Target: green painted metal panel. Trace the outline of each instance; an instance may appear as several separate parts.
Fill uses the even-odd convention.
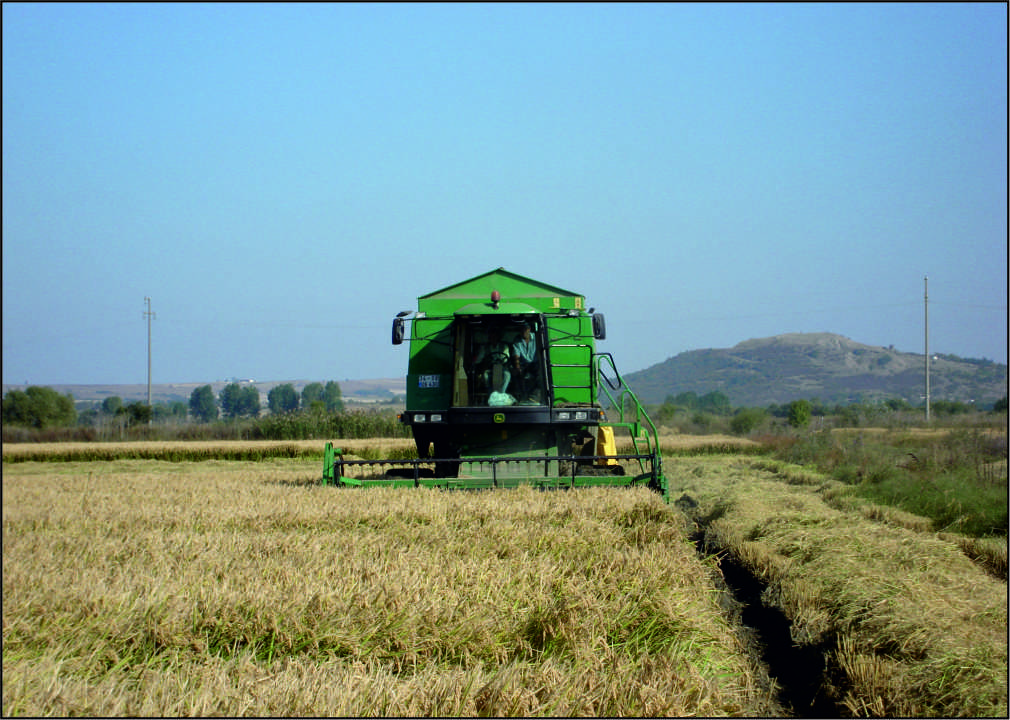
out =
[[[594,343],[590,316],[586,315],[551,317],[546,318],[548,332],[549,358],[555,406],[590,403],[595,402],[596,397],[592,359]]]
[[[460,449],[460,457],[483,457],[491,455],[500,458],[538,456],[552,456],[557,454],[558,448],[552,431],[542,426],[504,425],[500,426],[474,426],[465,430],[462,436],[463,444]]]
[[[418,311],[430,315],[449,315],[457,312],[462,306],[474,303],[486,304],[487,312],[494,312],[491,301],[491,293],[497,290],[500,295],[500,304],[522,303],[540,312],[554,312],[584,308],[584,297],[576,293],[498,268],[489,272],[419,297],[418,302]]]
[[[548,361],[553,384],[555,405],[591,404],[596,401],[592,357],[594,345],[591,316],[584,311],[584,296],[498,268],[493,271],[469,279],[418,298],[418,312],[412,322],[407,382],[407,410],[412,411],[436,411],[448,409],[454,403],[453,383],[462,370],[456,366],[453,343],[461,340],[452,323],[452,318],[479,318],[488,320],[499,315],[503,321],[525,315],[543,316],[548,328]],[[492,301],[492,291],[498,291],[497,302]]]
[[[611,487],[626,487],[647,482],[646,478],[631,476],[583,476],[569,477],[523,476],[525,477],[500,477],[420,478],[416,481],[408,478],[386,478],[359,480],[344,477],[340,477],[335,484],[339,486],[356,487],[412,488],[419,487],[450,489],[510,489],[527,486],[537,488],[563,489],[570,488]]]
[[[452,392],[453,342],[450,318],[422,318],[413,320],[410,341],[410,354],[407,376],[407,409],[420,411],[443,410],[451,405]]]
[[[527,303],[511,302],[499,302],[496,308],[492,303],[470,303],[461,307],[454,311],[454,315],[515,315],[534,314],[540,312],[535,308]]]

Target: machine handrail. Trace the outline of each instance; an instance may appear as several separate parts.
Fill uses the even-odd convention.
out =
[[[594,371],[600,380],[598,385],[611,404],[617,411],[619,418],[615,424],[632,425],[639,428],[644,423],[646,431],[645,438],[647,448],[652,455],[656,456],[658,463],[662,464],[659,449],[658,429],[635,394],[624,382],[610,353],[606,352],[594,352],[592,359]],[[634,412],[634,420],[626,419],[625,406],[626,399],[630,399]],[[639,433],[632,431],[632,443],[635,449],[639,450]],[[616,380],[616,385],[606,373],[604,364],[608,365]],[[615,391],[618,396],[616,400],[611,390]]]

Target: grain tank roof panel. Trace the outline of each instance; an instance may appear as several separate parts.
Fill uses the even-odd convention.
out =
[[[502,302],[523,302],[541,312],[546,312],[583,307],[583,297],[577,293],[510,272],[502,268],[491,271],[422,296],[418,297],[418,310],[430,315],[457,312],[461,306],[477,301],[485,303],[490,302],[491,293],[496,290],[500,293]]]
[[[489,303],[470,303],[455,310],[454,314],[458,316],[477,315],[510,315],[533,314],[538,313],[537,309],[525,303],[509,302],[502,302],[496,307]]]

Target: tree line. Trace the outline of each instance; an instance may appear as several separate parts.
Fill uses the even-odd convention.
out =
[[[188,402],[158,403],[152,406],[136,401],[127,404],[117,396],[106,397],[99,406],[78,411],[71,394],[61,395],[49,387],[31,386],[24,390],[9,390],[2,399],[2,419],[4,426],[43,430],[73,426],[134,428],[153,424],[186,424],[191,420],[205,425],[220,419],[230,422],[244,418],[259,419],[262,409],[259,390],[255,386],[230,383],[216,397],[210,384],[194,389]],[[835,424],[853,426],[866,425],[902,415],[910,416],[922,410],[901,399],[886,399],[881,402],[828,406],[816,399],[803,399],[764,408],[733,407],[725,393],[715,391],[699,396],[692,391],[668,396],[662,404],[648,406],[649,414],[656,423],[691,433],[727,431],[743,436],[775,421],[802,429],[814,418],[830,416]],[[339,383],[310,382],[299,394],[291,383],[274,386],[266,396],[270,416],[278,418],[301,411],[314,415],[340,413],[344,407]],[[933,415],[938,418],[965,415],[983,410],[970,403],[936,399],[930,404]],[[271,428],[285,436],[307,432],[295,423],[287,422]],[[1006,395],[992,407],[992,412],[1007,412],[1007,400]]]
[[[728,396],[718,391],[712,391],[701,396],[689,391],[674,396],[668,395],[663,404],[650,410],[659,425],[671,425],[685,416],[689,416],[694,424],[700,426],[702,430],[711,430],[716,423],[715,418],[729,418],[728,429],[735,434],[743,435],[755,430],[771,416],[784,418],[792,428],[802,428],[809,424],[814,408],[813,404],[805,399],[796,400],[784,406],[771,406],[767,408],[734,408]]]
[[[39,430],[76,425],[93,425],[113,421],[130,426],[169,422],[185,423],[189,420],[206,423],[220,419],[259,418],[262,409],[260,391],[253,385],[242,386],[238,383],[230,383],[216,396],[210,384],[193,389],[188,403],[180,401],[150,405],[139,401],[126,403],[118,396],[106,397],[100,405],[78,411],[73,398],[69,393],[64,395],[47,386],[30,386],[24,390],[9,390],[2,399],[2,422],[6,425],[34,428]],[[303,410],[318,410],[332,413],[343,411],[344,405],[340,385],[336,381],[308,383],[299,394],[291,383],[274,386],[267,395],[267,405],[271,414],[283,414]]]
[[[728,431],[738,435],[744,435],[776,423],[798,429],[806,427],[816,418],[828,420],[835,425],[855,427],[892,420],[899,417],[912,418],[923,411],[923,406],[916,407],[901,398],[889,398],[876,402],[863,402],[829,405],[816,398],[795,400],[781,404],[772,404],[765,407],[734,407],[725,393],[715,391],[699,396],[691,391],[667,396],[662,404],[647,406],[648,412],[658,426],[676,427],[682,432],[699,433]],[[933,416],[937,418],[948,418],[986,411],[972,403],[948,400],[933,400],[930,405]],[[1007,396],[993,404],[992,413],[1007,413]]]
[[[201,422],[210,422],[222,416],[226,419],[235,419],[243,417],[255,418],[260,416],[261,404],[259,389],[253,385],[241,386],[237,383],[231,383],[222,389],[220,398],[216,398],[210,385],[199,386],[192,392],[189,403],[189,412],[194,419]],[[320,382],[313,382],[306,385],[299,394],[291,383],[274,386],[267,394],[267,403],[271,414],[282,414],[302,410],[320,410],[330,412],[338,412],[344,409],[341,390],[338,382],[328,381],[325,385]]]

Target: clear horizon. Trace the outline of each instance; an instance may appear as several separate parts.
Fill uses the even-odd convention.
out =
[[[333,380],[341,384],[375,381],[394,381],[402,383],[406,381],[406,356],[402,372],[397,375],[384,376],[343,378],[331,377],[245,378],[235,377],[217,377],[213,379],[163,380],[152,380],[152,386],[177,385],[196,385],[238,382],[251,382],[255,384],[271,384],[321,382]],[[146,387],[146,380],[138,382],[82,383],[78,382],[38,383],[13,382],[3,381],[3,387],[20,387],[33,384],[52,386],[132,386]],[[615,357],[618,368],[624,376],[652,368],[685,353],[702,350],[726,350],[731,349],[740,343],[723,348],[694,348],[682,351],[644,368],[625,368],[620,365],[620,358]],[[924,357],[923,351],[908,351],[896,346],[892,348],[896,352]],[[1008,364],[986,358],[978,358],[963,356],[957,356],[963,360],[988,360],[1004,366]],[[930,355],[956,355],[956,353],[949,353],[930,347]],[[866,345],[853,338],[847,338],[857,344]],[[888,344],[870,347],[889,348]],[[751,340],[763,340],[771,338],[752,338]]]

